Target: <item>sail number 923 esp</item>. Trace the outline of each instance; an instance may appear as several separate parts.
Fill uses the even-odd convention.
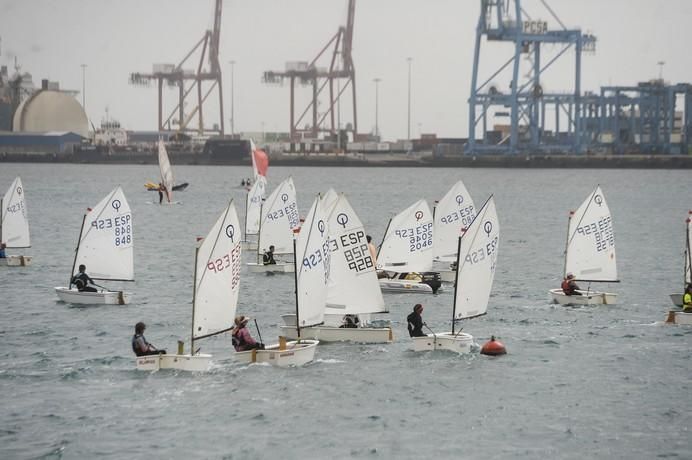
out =
[[[498,245],[498,238],[497,236],[488,243],[482,246],[477,249],[471,251],[465,256],[465,261],[473,265],[474,264],[481,262],[487,258],[493,257],[496,253]]]

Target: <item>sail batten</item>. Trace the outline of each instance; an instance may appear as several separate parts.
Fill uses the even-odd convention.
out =
[[[568,237],[565,254],[565,274],[570,273],[574,274],[576,280],[584,281],[607,282],[618,279],[615,252],[615,241],[611,215],[604,194],[598,185],[585,201],[570,216],[568,230]]]

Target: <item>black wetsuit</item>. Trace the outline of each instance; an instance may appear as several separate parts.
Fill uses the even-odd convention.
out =
[[[70,284],[75,284],[79,292],[97,292],[97,289],[87,284],[93,284],[93,280],[84,272],[80,272],[73,276]]]
[[[414,311],[407,316],[408,329],[410,337],[417,337],[426,336],[422,329],[423,327],[423,323],[422,316]]]
[[[271,251],[265,251],[264,255],[263,256],[263,264],[265,265],[276,264],[276,262],[274,258],[274,253]]]

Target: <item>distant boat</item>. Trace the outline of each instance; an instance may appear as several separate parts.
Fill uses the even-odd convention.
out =
[[[7,249],[22,249],[31,247],[28,217],[24,189],[20,177],[17,176],[2,199],[0,199],[0,243],[5,243]],[[8,255],[4,258],[0,258],[0,266],[4,265],[11,266],[26,266],[31,265],[32,257],[23,255]]]
[[[321,200],[323,207],[328,213],[327,221],[330,239],[330,264],[324,324],[301,328],[301,336],[327,342],[336,341],[350,341],[362,343],[386,343],[394,340],[390,325],[380,326],[381,320],[370,322],[371,314],[386,313],[388,310],[384,302],[367,242],[364,226],[343,193],[338,195],[331,188]],[[287,324],[281,327],[281,333],[290,338],[297,338],[295,315],[281,315]],[[347,324],[349,319],[355,322]]]
[[[269,164],[269,158],[265,151],[257,148],[253,140],[250,140],[252,161],[253,175],[254,180],[257,181],[261,177],[266,178],[267,173]]]
[[[232,330],[238,301],[241,263],[240,224],[232,199],[204,239],[199,242],[195,250],[194,277],[192,311],[192,334],[190,340],[190,353],[184,354],[181,348],[177,354],[161,354],[136,357],[137,370],[176,369],[186,371],[205,371],[209,369],[212,355],[200,353],[196,346],[197,341]]]
[[[265,199],[266,187],[266,179],[261,175],[251,187],[246,197],[245,216],[245,235],[242,243],[244,249],[257,251],[258,247],[258,243],[262,205]]]
[[[433,269],[439,271],[442,282],[454,283],[456,272],[452,264],[456,263],[458,238],[474,219],[476,211],[473,200],[462,181],[455,183],[434,208],[433,243],[433,262],[442,267]]]
[[[294,267],[296,322],[294,326],[298,340],[286,342],[285,337],[279,337],[279,344],[268,346],[263,349],[239,352],[234,353],[234,359],[241,362],[252,362],[267,363],[281,367],[303,365],[313,360],[315,351],[319,341],[303,338],[302,330],[321,324],[324,319],[328,280],[330,268],[329,234],[326,222],[327,218],[318,195],[314,201],[299,235],[293,242],[294,256]]]
[[[692,211],[689,211],[686,221],[686,231],[685,246],[683,268],[683,292],[688,285],[692,284]],[[682,324],[692,324],[692,313],[685,313],[681,311],[671,310],[666,321],[667,323]],[[670,299],[675,306],[683,307],[683,293],[670,294]]]
[[[172,204],[172,191],[184,191],[189,185],[187,182],[175,185],[173,171],[164,142],[160,139],[158,143],[158,159],[161,177],[161,183],[165,188],[167,203]],[[160,185],[149,182],[144,185],[150,191],[159,191]]]
[[[130,208],[121,187],[118,186],[84,215],[70,277],[69,287],[56,287],[55,290],[61,301],[74,304],[129,304],[129,294],[119,290],[115,291],[99,286],[101,290],[97,292],[80,291],[71,286],[71,280],[78,266],[82,264],[86,265],[88,275],[95,280],[134,281],[134,255],[133,222]]]
[[[479,211],[466,232],[458,238],[458,251],[456,267],[456,276],[452,309],[452,332],[431,333],[424,336],[412,338],[414,351],[446,350],[461,353],[470,353],[478,347],[472,335],[455,328],[455,323],[461,320],[475,318],[486,314],[491,290],[496,270],[499,245],[500,228],[494,200],[492,195]]]
[[[277,260],[277,264],[263,265],[263,254],[270,246],[274,246],[274,252],[276,256],[293,254],[294,231],[299,231],[300,223],[296,198],[296,192],[293,180],[289,177],[281,183],[262,204],[256,261],[247,264],[251,272],[294,272],[294,262]]]
[[[565,253],[564,276],[572,272],[576,280],[588,283],[595,282],[618,282],[615,252],[615,241],[611,215],[604,194],[598,185],[576,211],[570,212]],[[579,291],[582,295],[566,295],[561,288],[549,290],[553,301],[563,305],[583,305],[616,304],[617,294],[595,291],[581,287]]]
[[[378,276],[381,289],[385,292],[414,293],[436,293],[441,285],[439,273],[431,272],[433,261],[433,217],[428,204],[425,200],[420,200],[392,218],[387,227],[377,257]]]

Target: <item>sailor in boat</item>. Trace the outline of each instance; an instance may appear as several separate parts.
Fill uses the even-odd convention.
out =
[[[692,284],[688,284],[686,288],[685,292],[683,296],[683,312],[688,313],[692,313]]]
[[[148,342],[143,335],[143,333],[146,327],[143,322],[138,322],[135,326],[135,333],[132,339],[132,348],[134,353],[138,356],[152,355],[161,354],[166,354],[166,350],[159,350],[153,345]]]
[[[253,350],[254,349],[263,349],[266,347],[262,343],[255,341],[252,337],[247,327],[247,324],[250,318],[243,316],[239,316],[234,319],[235,326],[232,332],[232,344],[237,352]]]
[[[407,316],[408,330],[410,337],[417,337],[426,336],[422,329],[425,324],[422,318],[423,306],[420,304],[416,304],[414,307],[413,312]]]
[[[70,283],[70,289],[73,284],[77,287],[79,292],[97,292],[97,288],[88,285],[91,284],[95,284],[91,278],[86,273],[86,267],[84,264],[80,264],[78,273],[73,276]]]
[[[569,296],[576,295],[583,295],[578,291],[580,288],[576,283],[574,279],[575,277],[572,273],[568,273],[563,280],[561,284],[561,287],[565,295]]]
[[[5,258],[6,258],[6,254],[5,250],[6,248],[6,244],[4,243],[0,243],[0,259]]]
[[[348,315],[345,315],[342,321],[342,325],[338,327],[343,328],[357,328],[360,321],[357,315],[350,314],[346,314]]]
[[[373,264],[373,266],[377,266],[377,252],[376,248],[372,242],[372,238],[370,235],[366,235],[366,238],[369,250]]]
[[[165,185],[164,184],[160,182],[158,185],[159,203],[160,204],[162,204],[163,199],[164,195],[164,192],[167,190]]]
[[[270,245],[268,250],[265,251],[263,255],[263,264],[265,265],[269,265],[276,264],[276,262],[274,256],[275,245]]]
[[[241,186],[244,187],[246,186],[246,182],[244,178],[241,181]]]

